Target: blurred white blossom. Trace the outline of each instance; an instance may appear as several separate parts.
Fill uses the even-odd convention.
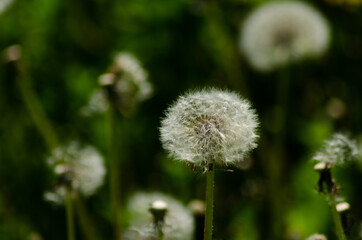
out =
[[[246,19],[242,27],[240,42],[240,48],[242,52],[248,59],[251,65],[256,69],[260,71],[269,71],[292,62],[300,60],[306,57],[317,57],[323,54],[328,47],[330,39],[330,32],[328,24],[324,17],[315,9],[307,3],[300,1],[272,1],[264,4],[253,11]]]
[[[12,4],[13,0],[0,0],[0,13],[1,13],[7,9],[10,4]]]
[[[256,131],[258,124],[257,116],[255,112],[251,107],[249,102],[233,92],[225,91],[214,89],[207,89],[201,91],[191,92],[179,98],[166,112],[166,117],[162,120],[160,130],[163,147],[169,151],[170,155],[182,161],[186,161],[197,165],[204,166],[213,161],[220,164],[231,164],[240,161],[253,149],[257,146],[256,142],[258,138]]]
[[[167,210],[163,227],[164,239],[167,240],[189,240],[193,239],[194,225],[194,220],[191,211],[180,203],[180,202],[169,196],[161,193],[146,193],[140,192],[135,194],[128,200],[127,209],[129,213],[129,223],[130,227],[125,232],[123,237],[127,240],[131,240],[135,239],[140,240],[153,240],[157,235],[154,228],[154,219],[149,209],[154,202],[161,201],[167,204]]]
[[[91,116],[97,114],[101,114],[106,112],[109,106],[108,105],[106,94],[103,89],[99,89],[95,91],[94,91],[89,100],[88,105],[80,109],[80,113],[85,116]]]
[[[319,234],[314,234],[312,235],[305,240],[327,240],[326,236]]]
[[[326,140],[322,149],[318,152],[316,154],[313,158],[314,160],[327,163],[333,165],[340,165],[344,163],[352,160],[358,156],[358,152],[356,144],[354,140],[350,140],[346,135],[339,133],[334,133],[330,139]]]
[[[113,64],[107,73],[102,75],[99,79],[100,84],[106,86],[108,91],[110,101],[114,102],[115,106],[119,108],[119,110],[123,112],[127,111],[135,106],[139,103],[151,97],[153,93],[153,88],[151,84],[148,80],[148,75],[141,65],[141,64],[132,54],[125,52],[121,52],[115,56]]]
[[[53,150],[51,156],[46,160],[58,179],[58,181],[55,187],[54,191],[45,193],[44,195],[45,199],[60,204],[64,202],[66,185],[69,185],[73,195],[79,192],[85,196],[89,196],[95,193],[98,188],[103,184],[106,172],[103,159],[97,150],[91,146],[82,146],[77,142],[74,141],[67,145],[59,147]]]

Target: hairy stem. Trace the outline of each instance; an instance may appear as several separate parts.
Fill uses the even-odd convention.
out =
[[[118,154],[117,137],[117,111],[114,106],[110,105],[109,112],[109,155],[110,163],[109,161],[110,171],[110,194],[112,210],[112,219],[114,227],[114,234],[115,240],[119,240],[121,235],[120,216],[120,207],[119,209],[120,201],[120,179],[119,174],[120,176],[119,166],[120,166]]]
[[[206,175],[206,203],[205,221],[204,230],[204,240],[212,240],[213,226],[213,217],[214,187],[214,170],[213,163],[212,163],[208,165]]]
[[[336,234],[337,235],[339,240],[346,240],[346,238],[344,232],[340,215],[337,210],[336,208],[336,204],[335,195],[332,190],[328,194],[328,200],[331,210],[335,226]]]
[[[74,216],[72,203],[72,199],[70,191],[70,187],[66,187],[66,201],[65,203],[66,207],[67,225],[67,232],[68,240],[75,240],[74,220]]]

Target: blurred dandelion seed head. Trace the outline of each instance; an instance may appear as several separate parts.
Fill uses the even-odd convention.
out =
[[[80,110],[80,113],[84,116],[91,116],[93,115],[105,113],[108,109],[109,106],[108,103],[107,97],[105,92],[104,89],[96,89],[92,94],[88,103],[84,108],[83,106]]]
[[[319,234],[314,234],[312,235],[305,240],[327,240],[326,236]]]
[[[342,165],[347,162],[354,160],[358,156],[358,152],[356,144],[354,140],[350,140],[346,135],[339,133],[334,133],[330,139],[326,140],[322,149],[318,152],[316,154],[313,158],[314,160],[327,163],[331,165]]]
[[[201,90],[203,91],[191,92],[181,97],[167,110],[165,118],[162,120],[160,130],[163,147],[168,150],[171,156],[182,161],[190,162],[197,165],[204,166],[213,161],[219,164],[232,164],[242,160],[249,152],[257,146],[256,142],[258,138],[256,131],[258,124],[257,116],[247,100],[243,99],[236,93],[214,89]]]
[[[163,206],[167,206],[167,212],[164,219],[164,223],[162,229],[164,233],[164,240],[189,240],[193,239],[194,225],[194,220],[191,211],[180,203],[180,202],[167,195],[159,193],[136,193],[128,200],[127,209],[129,211],[130,221],[130,228],[125,232],[124,237],[127,240],[135,239],[146,240],[156,238],[154,227],[154,218],[149,209],[152,204],[158,203],[162,203]]]
[[[136,104],[148,99],[152,96],[153,92],[153,88],[151,84],[148,80],[148,75],[146,71],[142,68],[141,64],[132,54],[125,52],[121,52],[115,56],[113,65],[111,66],[109,71],[114,77],[112,80],[112,91],[115,96],[117,104],[121,110],[126,109],[133,108]]]
[[[12,4],[13,0],[0,0],[0,14],[2,13]]]
[[[104,178],[106,172],[102,156],[99,153],[93,146],[82,146],[77,142],[74,141],[67,145],[61,146],[53,150],[51,155],[47,160],[48,164],[52,167],[54,173],[58,178],[58,183],[53,192],[47,192],[44,196],[46,200],[52,201],[58,203],[63,203],[65,196],[65,187],[69,184],[72,190],[74,190],[73,196],[78,192],[79,192],[85,196],[93,195],[99,187],[103,184]]]
[[[318,57],[324,53],[328,47],[330,39],[330,32],[328,24],[324,17],[315,9],[306,3],[298,1],[273,1],[265,4],[253,11],[246,19],[242,27],[240,41],[240,48],[254,68],[260,71],[269,71],[282,66],[302,59],[308,57]]]

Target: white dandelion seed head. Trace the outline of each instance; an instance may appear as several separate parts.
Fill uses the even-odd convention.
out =
[[[214,89],[201,90],[203,91],[191,92],[181,97],[166,111],[166,117],[162,120],[160,129],[161,139],[164,148],[168,150],[171,156],[182,161],[186,161],[197,165],[204,166],[214,161],[219,164],[232,164],[242,160],[249,152],[257,146],[256,142],[259,137],[256,132],[258,125],[257,115],[250,105],[249,101],[243,99],[236,93]]]
[[[141,102],[151,97],[153,92],[153,88],[148,80],[148,75],[146,71],[142,68],[141,64],[132,54],[125,52],[121,52],[115,56],[114,61],[114,67],[119,71],[121,71],[120,78],[115,85],[116,91],[121,95],[127,95],[132,94],[137,102]]]
[[[314,234],[312,235],[305,240],[327,240],[326,236],[319,234]]]
[[[52,167],[54,174],[60,177],[64,176],[66,173],[71,185],[73,191],[79,192],[85,196],[93,195],[96,191],[103,183],[106,172],[103,159],[97,150],[91,146],[82,146],[77,142],[74,141],[67,145],[59,147],[53,150],[51,155],[47,160],[48,164]],[[53,192],[48,192],[44,194],[45,199],[58,203],[64,202],[65,192],[65,185],[58,185]]]
[[[130,228],[125,233],[125,239],[135,239],[144,240],[153,239],[156,235],[154,228],[154,219],[149,209],[155,202],[162,203],[163,206],[167,205],[167,210],[162,229],[164,233],[164,240],[189,240],[193,239],[194,225],[194,220],[191,211],[180,203],[180,202],[169,196],[161,193],[144,193],[140,192],[133,195],[129,200],[127,206],[130,217]]]
[[[317,57],[323,54],[327,50],[330,39],[330,33],[329,26],[325,18],[316,9],[304,2],[298,1],[273,1],[262,5],[251,13],[245,21],[242,27],[240,41],[240,48],[254,68],[260,71],[269,71],[282,66],[302,59],[308,57]]]
[[[95,91],[94,91],[91,96],[89,101],[88,104],[80,109],[80,113],[84,116],[91,116],[105,113],[108,109],[109,106],[106,94],[104,90],[103,89],[99,89]]]
[[[354,159],[358,156],[358,152],[356,144],[354,140],[350,140],[346,135],[339,133],[334,133],[330,139],[326,140],[322,149],[318,152],[316,154],[313,158],[314,160],[327,163],[331,165],[341,165]]]
[[[0,0],[0,13],[4,12],[8,7],[12,4],[13,0]]]

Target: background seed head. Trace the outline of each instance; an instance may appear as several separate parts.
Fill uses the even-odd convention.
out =
[[[166,240],[189,240],[193,239],[194,225],[194,220],[191,211],[180,203],[180,202],[169,196],[161,193],[146,193],[140,192],[133,195],[129,200],[127,205],[127,209],[130,219],[129,225],[130,225],[129,229],[125,232],[124,237],[127,240],[136,239],[143,240],[154,239],[155,235],[153,217],[149,209],[154,201],[164,201],[167,205],[167,212],[165,216],[165,221],[163,226],[164,238]]]
[[[86,196],[93,195],[99,187],[103,184],[106,171],[103,158],[95,148],[91,146],[83,146],[74,141],[67,145],[59,147],[53,150],[51,156],[46,160],[58,179],[58,183],[55,188],[54,191],[45,193],[44,198],[57,203],[61,203],[64,201],[65,193],[65,187],[69,184],[74,192],[73,194],[80,193]]]
[[[358,152],[357,147],[355,141],[349,139],[346,135],[339,133],[334,133],[330,139],[326,140],[322,149],[318,152],[316,154],[313,158],[314,160],[327,163],[333,165],[341,165],[345,163],[353,160],[358,157]]]
[[[292,62],[300,60],[306,57],[316,57],[321,55],[325,52],[329,45],[330,31],[326,20],[317,10],[304,2],[298,1],[271,1],[254,10],[247,18],[244,23],[241,30],[240,45],[240,50],[247,58],[252,66],[259,71],[269,71]]]
[[[312,235],[305,240],[327,240],[326,236],[319,234],[314,234]]]
[[[258,138],[256,131],[258,124],[257,116],[247,100],[243,99],[236,93],[214,89],[208,89],[200,91],[191,92],[179,97],[177,101],[166,110],[166,117],[162,120],[160,130],[163,147],[168,150],[171,156],[182,161],[186,161],[198,165],[203,166],[212,161],[221,164],[232,164],[242,160],[249,152],[257,146],[256,142]]]

